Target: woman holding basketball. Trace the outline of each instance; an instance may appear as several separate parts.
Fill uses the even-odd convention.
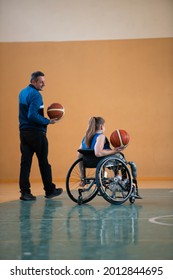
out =
[[[104,136],[105,128],[105,120],[101,117],[91,117],[89,121],[88,127],[85,135],[80,146],[80,149],[84,149],[85,150],[90,149],[94,150],[95,156],[98,157],[102,157],[112,155],[118,153],[119,153],[125,148],[115,148],[111,149],[110,146],[109,142],[105,135]],[[79,153],[78,156],[79,157],[83,156]]]
[[[111,149],[110,144],[107,138],[104,134],[105,130],[105,120],[101,117],[91,117],[89,121],[88,127],[85,135],[80,146],[80,149],[85,150],[94,150],[94,153],[96,157],[103,157],[115,154],[122,159],[125,159],[124,156],[121,152],[124,150],[125,146]],[[83,180],[84,174],[83,166],[81,164],[80,168],[81,178],[80,186],[84,188],[85,184]],[[136,193],[135,198],[141,199],[140,194],[139,196],[138,191],[137,182],[136,177],[134,181],[136,184]],[[80,158],[84,155],[82,155],[79,150],[78,154],[78,158]],[[127,178],[124,178],[124,184],[126,179]]]
[[[101,117],[91,117],[89,120],[88,128],[80,146],[78,154],[78,158],[84,157],[82,156],[84,155],[80,153],[80,149],[85,150],[94,150],[95,157],[94,161],[96,165],[99,161],[99,157],[100,158],[118,153],[119,153],[124,149],[122,148],[116,148],[110,149],[110,144],[107,138],[104,134],[105,130],[105,120]],[[80,165],[81,181],[80,186],[84,186],[82,179],[84,175],[83,166],[82,164]],[[123,155],[120,157],[124,157]]]

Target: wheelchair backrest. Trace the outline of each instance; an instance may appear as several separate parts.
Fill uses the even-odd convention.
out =
[[[83,155],[83,163],[84,167],[89,168],[96,168],[98,163],[104,158],[106,157],[96,157],[94,151],[95,150],[90,149],[84,150],[86,149],[80,149],[77,151]]]

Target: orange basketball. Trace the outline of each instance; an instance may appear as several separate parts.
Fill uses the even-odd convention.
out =
[[[117,130],[113,131],[110,137],[110,141],[112,145],[113,146],[117,148],[118,147],[126,147],[128,145],[130,138],[129,134],[124,130],[120,129],[115,129]]]
[[[50,119],[56,119],[58,120],[62,118],[65,113],[65,109],[64,109],[63,105],[62,105],[58,103],[52,103],[47,109],[47,113]]]

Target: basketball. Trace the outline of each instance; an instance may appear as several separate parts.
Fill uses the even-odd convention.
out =
[[[130,137],[128,133],[124,130],[120,129],[115,129],[117,130],[113,131],[110,137],[110,141],[113,147],[117,148],[118,147],[125,147],[123,148],[127,147],[128,143],[129,143]]]
[[[49,118],[51,119],[55,119],[60,120],[63,116],[65,114],[65,110],[63,106],[61,104],[57,103],[52,103],[47,109],[47,113]]]

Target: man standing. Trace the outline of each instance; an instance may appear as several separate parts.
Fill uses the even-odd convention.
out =
[[[19,183],[21,195],[20,199],[28,201],[37,199],[32,195],[30,182],[29,180],[33,154],[35,153],[38,159],[39,167],[44,187],[45,195],[46,198],[52,198],[59,195],[64,191],[60,188],[56,188],[55,184],[52,181],[52,175],[51,166],[48,161],[48,141],[46,135],[47,125],[54,124],[58,121],[55,119],[48,119],[44,117],[44,108],[42,96],[40,93],[45,85],[45,80],[44,73],[38,71],[31,74],[30,84],[20,92],[19,97],[19,118],[20,140],[21,157],[20,172]]]

